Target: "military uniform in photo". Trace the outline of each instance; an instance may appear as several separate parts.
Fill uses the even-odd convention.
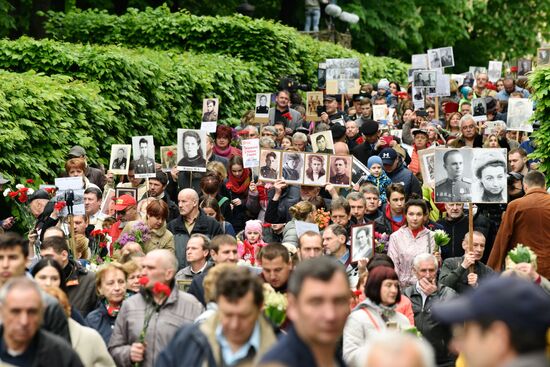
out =
[[[436,202],[471,202],[471,180],[467,178],[461,177],[456,180],[452,180],[448,178],[436,184],[435,194],[436,198]]]
[[[137,174],[154,173],[155,173],[155,163],[153,159],[151,158],[141,156],[138,160],[135,161],[135,171],[133,171]]]
[[[344,174],[337,174],[330,177],[330,182],[331,184],[340,185],[349,185],[350,183],[350,179],[348,175]]]
[[[272,168],[267,166],[264,166],[260,168],[260,175],[265,178],[273,179],[277,179],[277,172],[276,170]]]
[[[120,159],[116,158],[113,162],[112,167],[112,169],[126,169],[127,163],[127,158],[124,158]]]
[[[284,167],[283,170],[283,177],[285,180],[289,180],[294,181],[299,180],[300,176],[298,171],[294,169],[286,167]]]

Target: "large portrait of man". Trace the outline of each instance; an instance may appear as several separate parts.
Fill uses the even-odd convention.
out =
[[[436,182],[435,191],[435,202],[471,202],[472,178],[471,170],[472,154],[472,149],[468,148],[456,149],[447,149],[443,148],[435,150],[435,164],[436,168],[435,175]]]
[[[445,47],[439,49],[440,56],[441,60],[441,67],[445,68],[448,67],[453,67],[454,65],[454,61],[453,48],[451,47]]]
[[[260,172],[259,179],[263,181],[275,181],[279,176],[280,158],[281,152],[274,150],[261,150],[260,155]]]
[[[139,178],[155,177],[155,171],[156,173],[154,155],[155,157],[155,150],[153,136],[136,136],[132,137],[133,155],[135,166],[134,172],[136,177]]]
[[[282,176],[285,181],[289,183],[296,183],[301,184],[303,180],[303,169],[304,157],[302,153],[292,152],[283,152]]]
[[[352,226],[351,243],[351,262],[356,262],[362,259],[369,259],[373,257],[374,251],[374,237],[373,224],[366,224],[368,225],[356,226]]]
[[[178,129],[177,133],[178,157],[177,169],[181,171],[191,171],[206,172],[206,160],[205,156],[206,150],[206,133],[201,130]]]
[[[329,183],[335,186],[348,187],[351,182],[352,160],[352,156],[338,155],[331,155],[329,162],[330,169],[329,178]]]
[[[324,186],[327,182],[327,172],[328,156],[320,154],[305,154],[306,169],[304,179],[304,185],[317,185]]]
[[[131,145],[112,144],[111,151],[109,170],[113,172],[113,174],[120,175],[124,175],[128,173],[128,169],[130,160],[131,149]]]

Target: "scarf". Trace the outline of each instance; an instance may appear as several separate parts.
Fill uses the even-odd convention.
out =
[[[108,299],[104,299],[103,302],[107,310],[108,315],[111,317],[115,318],[117,317],[121,307],[120,305],[118,306],[111,306],[107,300]]]
[[[264,183],[263,185],[256,185],[258,192],[258,197],[260,205],[262,208],[266,208],[268,203],[268,200],[267,189]]]
[[[386,205],[386,214],[385,212],[386,218],[390,221],[392,228],[392,232],[395,232],[405,224],[405,214],[403,214],[403,218],[401,222],[398,222],[394,221],[391,214],[390,205]]]
[[[225,187],[235,194],[241,194],[245,193],[248,189],[250,182],[250,169],[244,169],[241,177],[237,178],[229,171],[229,179]]]
[[[216,145],[214,145],[213,150],[213,151],[216,155],[221,156],[225,158],[229,158],[232,152],[231,145],[227,145],[229,146],[225,149],[220,148]]]
[[[242,242],[242,246],[238,245],[238,252],[241,258],[246,261],[249,261],[252,266],[255,266],[256,258],[256,250],[260,250],[263,247],[267,245],[261,238],[256,244],[252,244],[246,239]]]

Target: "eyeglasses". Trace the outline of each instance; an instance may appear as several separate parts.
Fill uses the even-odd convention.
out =
[[[465,125],[467,126],[463,126],[462,129],[465,130],[471,130],[475,129],[475,125]]]

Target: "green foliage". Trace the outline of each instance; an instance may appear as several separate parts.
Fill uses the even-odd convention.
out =
[[[536,104],[536,109],[532,119],[540,122],[540,129],[533,133],[536,144],[536,151],[529,156],[532,158],[541,159],[541,165],[539,170],[546,173],[550,172],[550,66],[536,68],[529,78],[529,82],[534,91],[532,97]],[[550,178],[550,175],[546,174],[547,180]]]
[[[155,9],[148,8],[144,11],[131,10],[119,17],[111,15],[104,11],[79,11],[68,14],[49,12],[46,28],[48,34],[53,38],[66,41],[105,44],[121,44],[131,47],[148,47],[160,49],[192,50],[203,53],[217,52],[254,62],[262,71],[265,79],[274,88],[279,78],[285,75],[298,75],[303,81],[315,84],[317,64],[327,58],[354,57],[361,59],[362,71],[362,80],[367,81],[376,81],[383,76],[403,83],[406,79],[406,65],[396,60],[380,59],[332,44],[315,40],[308,36],[302,35],[294,29],[266,20],[257,20],[238,15],[229,17],[199,17],[183,12],[171,13],[166,6]]]
[[[0,37],[4,37],[8,35],[11,30],[15,28],[16,23],[14,18],[10,16],[10,13],[13,9],[12,5],[6,0],[0,0]]]
[[[31,72],[19,74],[0,71],[0,142],[0,169],[4,174],[30,178],[41,176],[45,179],[52,179],[64,164],[68,147],[77,144],[86,148],[91,159],[95,161],[99,158],[97,144],[107,139],[106,128],[115,122],[114,112],[111,107],[100,95],[97,84],[71,81],[69,77],[61,76],[48,77]]]

